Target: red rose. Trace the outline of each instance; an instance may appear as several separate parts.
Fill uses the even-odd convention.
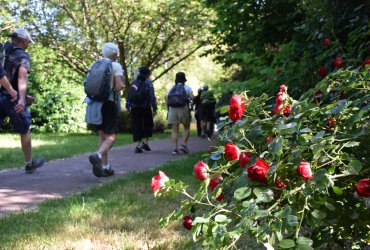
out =
[[[265,141],[266,143],[270,143],[274,138],[270,136],[268,137],[267,137]]]
[[[312,175],[310,165],[308,162],[301,162],[298,167],[297,170],[298,174],[302,176],[305,181],[309,181],[308,180],[312,179]]]
[[[341,68],[343,65],[343,59],[340,57],[338,56],[333,60],[333,64],[335,68]]]
[[[193,171],[195,175],[196,179],[203,180],[207,179],[208,175],[207,174],[208,165],[201,161],[200,161],[194,165],[194,167]]]
[[[326,74],[326,70],[325,66],[321,66],[318,71],[319,76],[322,78],[324,78]]]
[[[186,230],[191,230],[192,228],[192,217],[189,215],[187,215],[183,217],[183,224],[184,228],[188,229]]]
[[[280,176],[276,179],[275,183],[275,187],[276,187],[280,189],[284,189],[286,188],[286,184],[282,181],[281,180]]]
[[[276,103],[278,104],[282,104],[284,102],[285,98],[285,97],[283,92],[279,92],[276,97]]]
[[[216,199],[216,201],[220,202],[224,199],[224,195],[222,192]]]
[[[241,168],[242,166],[242,168],[246,166],[251,161],[251,157],[252,157],[251,153],[247,152],[242,152],[240,155],[239,161],[240,165]]]
[[[269,166],[267,162],[260,158],[258,159],[257,159],[255,164],[248,168],[247,169],[248,177],[252,180],[254,180],[262,183],[266,183],[267,181],[267,171],[269,170]]]
[[[366,178],[368,179],[363,179],[358,182],[355,186],[355,189],[358,195],[358,196],[365,197],[370,197],[370,178]]]
[[[237,103],[238,105],[242,105],[244,103],[244,99],[239,95],[233,95],[230,99],[230,105],[234,105],[232,104]]]
[[[235,122],[241,119],[245,110],[245,106],[244,103],[240,105],[236,103],[232,103],[234,104],[230,105],[229,112],[229,116],[232,121]]]
[[[283,110],[283,114],[286,118],[287,117],[290,115],[292,108],[291,106],[287,106],[286,107],[285,106]]]
[[[277,103],[274,108],[273,111],[274,114],[279,114],[280,112],[283,108],[283,104],[281,104]]]
[[[287,86],[285,85],[280,85],[280,91],[285,92],[287,91]]]
[[[327,47],[330,45],[330,39],[329,38],[325,38],[324,41],[324,46]]]
[[[336,121],[334,119],[330,118],[327,123],[327,127],[332,128],[334,128],[336,124]]]
[[[210,184],[209,184],[211,191],[215,191],[214,190],[216,187],[220,182],[221,179],[222,181],[223,177],[221,176],[217,176],[219,177],[215,177],[210,180]]]
[[[321,95],[323,92],[322,93],[321,89],[316,89],[318,90],[315,90],[314,94],[317,95]]]
[[[224,150],[226,158],[230,161],[234,160],[238,160],[240,156],[240,150],[237,146],[230,142],[229,142],[224,146]]]
[[[370,58],[366,58],[368,59],[365,59],[363,63],[363,67],[366,67],[366,65],[370,65]]]
[[[159,170],[159,175],[157,175],[152,178],[151,187],[154,193],[156,193],[160,188],[164,186],[167,181],[169,181],[169,179],[164,172],[160,171]]]

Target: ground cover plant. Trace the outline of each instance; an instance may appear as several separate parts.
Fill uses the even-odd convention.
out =
[[[231,97],[229,106],[224,107],[230,114],[220,122],[221,131],[219,145],[213,149],[209,156],[195,164],[193,170],[195,177],[200,182],[198,191],[194,192],[187,190],[187,185],[163,171],[152,179],[152,187],[156,196],[176,195],[181,194],[185,196],[180,207],[161,219],[161,226],[166,227],[171,220],[183,221],[184,227],[190,230],[196,245],[205,248],[245,248],[244,239],[249,235],[269,249],[311,249],[320,247],[325,249],[342,248],[362,248],[370,244],[370,178],[369,151],[370,75],[370,70],[362,68],[347,70],[338,70],[324,79],[296,100],[289,96],[289,90],[285,84],[276,89],[276,96],[269,97],[265,94],[259,97],[251,97],[244,93]]]
[[[180,223],[172,223],[166,230],[160,230],[158,226],[158,218],[168,213],[178,205],[180,200],[175,201],[171,198],[156,200],[151,199],[153,195],[148,181],[158,169],[137,173],[127,174],[111,182],[63,199],[46,201],[42,203],[33,211],[28,211],[7,215],[0,219],[0,249],[116,249],[183,249],[190,248],[191,241],[187,237],[185,231]],[[175,178],[194,185],[198,182],[192,176],[192,167],[202,154],[194,154],[175,161],[168,162],[160,168]]]

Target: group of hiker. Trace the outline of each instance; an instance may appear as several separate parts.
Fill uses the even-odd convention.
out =
[[[102,59],[98,59],[91,65],[84,82],[86,110],[85,120],[89,124],[94,125],[99,137],[99,142],[97,151],[89,156],[93,174],[97,177],[106,177],[114,175],[114,170],[109,163],[108,154],[115,141],[118,130],[118,113],[122,111],[120,93],[125,87],[129,88],[126,103],[126,109],[131,113],[133,140],[136,144],[135,153],[152,150],[149,146],[149,139],[152,135],[153,129],[153,119],[157,111],[157,101],[152,81],[150,79],[152,73],[149,67],[145,66],[140,67],[137,76],[129,86],[125,81],[125,73],[118,62],[119,50],[116,44],[110,42],[104,44],[102,48]],[[30,58],[26,50],[33,41],[28,31],[19,27],[10,34],[11,40],[0,47],[1,60],[0,65],[0,128],[5,117],[9,117],[15,131],[20,134],[22,148],[24,155],[26,173],[32,173],[45,163],[44,157],[32,158],[30,124],[31,126],[31,115],[27,107],[34,99],[27,95],[28,73],[30,69]],[[194,97],[191,87],[186,84],[187,80],[184,72],[177,72],[175,78],[175,83],[169,91],[166,97],[168,109],[167,124],[172,127],[172,133],[173,155],[190,153],[187,145],[190,134],[192,104],[194,104],[197,123],[198,135],[204,137],[212,136],[214,120],[215,99],[213,94],[206,85],[198,91],[198,96]],[[181,123],[184,128],[183,140],[179,144],[179,127]]]

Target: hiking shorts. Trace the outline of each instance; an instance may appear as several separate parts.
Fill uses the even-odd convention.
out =
[[[101,111],[102,115],[102,124],[98,125],[95,125],[95,129],[99,131],[103,131],[103,133],[108,134],[116,134],[118,130],[118,111],[117,104],[111,101],[107,101],[103,103]]]
[[[20,134],[26,134],[29,132],[31,124],[31,115],[26,105],[22,113],[17,113],[15,110],[15,106],[16,106],[18,102],[17,101],[13,102],[12,103],[11,98],[9,94],[5,92],[1,92],[3,93],[0,93],[0,127],[2,127],[3,122],[6,117],[9,117],[15,131],[16,132]]]
[[[191,117],[190,112],[188,105],[187,105],[183,107],[169,107],[169,110],[167,124],[171,125],[174,124],[180,124],[189,125],[191,121]]]

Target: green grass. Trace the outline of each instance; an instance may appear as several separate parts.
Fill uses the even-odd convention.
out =
[[[151,178],[158,173],[158,169],[162,170],[171,178],[181,180],[190,185],[198,187],[199,183],[192,175],[192,166],[201,158],[201,154],[194,154],[176,161],[169,162],[156,169],[139,173],[127,174],[109,183],[94,188],[88,191],[62,199],[43,202],[33,211],[7,215],[0,220],[0,249],[143,249],[191,249],[191,233],[182,228],[181,222],[170,224],[168,228],[161,230],[159,226],[159,218],[173,211],[180,204],[181,196],[175,200],[168,198],[161,198],[155,199],[150,186]]]
[[[96,150],[98,142],[98,136],[96,135],[86,133],[84,134],[32,134],[33,156],[37,157],[43,155],[47,160],[51,160],[69,157],[89,152]],[[20,167],[24,165],[24,160],[21,148],[19,135],[13,134],[0,134],[0,170]],[[120,146],[132,143],[132,134],[118,134],[117,140],[114,146]],[[169,132],[159,134],[155,134],[152,139],[156,139],[165,138],[170,136]]]

